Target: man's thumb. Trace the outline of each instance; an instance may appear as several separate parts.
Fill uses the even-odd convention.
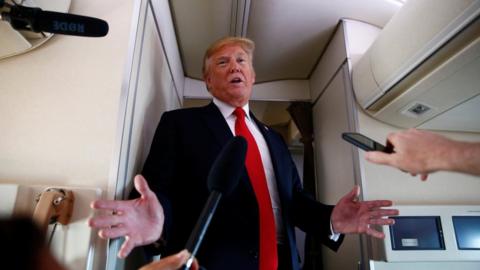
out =
[[[143,197],[147,195],[147,193],[151,191],[145,178],[141,175],[136,175],[134,179],[134,182],[135,188],[140,194]]]
[[[345,199],[348,201],[356,201],[360,193],[360,187],[357,185],[355,185],[353,189],[345,196]]]

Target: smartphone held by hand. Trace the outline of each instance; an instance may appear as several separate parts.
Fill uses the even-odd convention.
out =
[[[348,132],[344,132],[343,134],[342,132],[342,138],[348,142],[358,147],[363,150],[368,151],[379,151],[387,153],[393,153],[393,146],[387,142],[386,146],[379,143],[359,133]]]

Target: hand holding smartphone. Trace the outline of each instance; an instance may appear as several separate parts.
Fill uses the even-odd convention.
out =
[[[387,153],[393,153],[393,146],[389,143],[385,146],[359,133],[345,132],[346,133],[342,133],[342,138],[348,142],[366,151],[379,151]]]

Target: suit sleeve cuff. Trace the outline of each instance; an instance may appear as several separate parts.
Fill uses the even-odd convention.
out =
[[[339,233],[334,232],[333,227],[331,220],[330,221],[330,232],[329,239],[333,241],[333,242],[337,242],[339,239],[341,234]]]

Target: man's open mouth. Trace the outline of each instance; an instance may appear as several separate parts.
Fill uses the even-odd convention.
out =
[[[231,78],[230,83],[240,83],[244,81],[240,78],[238,77],[237,77],[236,77],[232,79]]]

